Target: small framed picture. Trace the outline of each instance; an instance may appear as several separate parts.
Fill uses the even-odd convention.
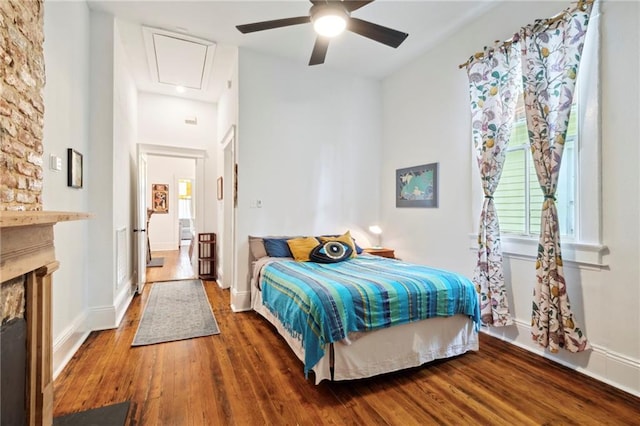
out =
[[[396,170],[396,207],[427,207],[438,208],[438,162],[406,168]]]
[[[167,214],[169,210],[168,208],[169,200],[169,188],[168,184],[152,184],[152,204],[154,213]]]
[[[83,155],[77,151],[69,147],[68,152],[68,186],[75,188],[83,188]]]

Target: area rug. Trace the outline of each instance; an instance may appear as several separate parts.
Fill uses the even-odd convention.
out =
[[[126,419],[130,404],[130,401],[120,403],[111,405],[58,417],[53,418],[53,426],[120,426],[125,424]]]
[[[217,323],[208,300],[201,280],[183,280],[158,283],[152,285],[149,297],[133,341],[132,346],[140,346],[212,335],[220,333]]]
[[[153,258],[147,263],[147,267],[163,267],[164,263],[164,258],[162,257],[155,257],[157,258]]]

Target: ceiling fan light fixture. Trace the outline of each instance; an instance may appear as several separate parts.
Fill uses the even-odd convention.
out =
[[[324,6],[320,8],[313,6],[311,15],[314,28],[317,34],[326,37],[334,37],[342,33],[346,28],[347,22],[349,15],[344,9],[330,6]]]

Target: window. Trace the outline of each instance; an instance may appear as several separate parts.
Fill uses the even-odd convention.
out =
[[[179,205],[179,219],[190,219],[192,216],[191,211],[192,197],[191,184],[191,180],[187,179],[178,179]]]
[[[575,103],[573,108],[564,151],[556,197],[556,204],[559,214],[563,260],[587,267],[599,268],[606,264],[607,247],[602,244],[601,224],[602,204],[601,186],[600,111],[599,95],[600,90],[599,66],[600,18],[597,1],[592,12],[584,46],[578,79]],[[523,105],[519,104],[513,130],[500,182],[494,194],[494,199],[500,222],[503,252],[506,256],[524,259],[536,259],[543,196],[533,168],[528,144]],[[479,216],[482,203],[482,190],[474,194],[475,217]],[[469,235],[470,246],[477,251],[477,232]]]
[[[541,212],[544,196],[538,181],[530,152],[523,99],[522,95],[516,108],[516,115],[500,181],[493,196],[500,223],[501,233],[510,234],[537,237],[540,232]],[[573,238],[575,233],[576,213],[575,209],[577,193],[576,180],[576,172],[577,120],[578,114],[576,89],[567,133],[556,194],[556,202],[560,223],[560,230],[563,237]]]

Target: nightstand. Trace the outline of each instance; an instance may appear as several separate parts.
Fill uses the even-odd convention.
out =
[[[373,255],[389,258],[395,259],[394,249],[384,248],[365,248],[362,250],[366,253]]]

